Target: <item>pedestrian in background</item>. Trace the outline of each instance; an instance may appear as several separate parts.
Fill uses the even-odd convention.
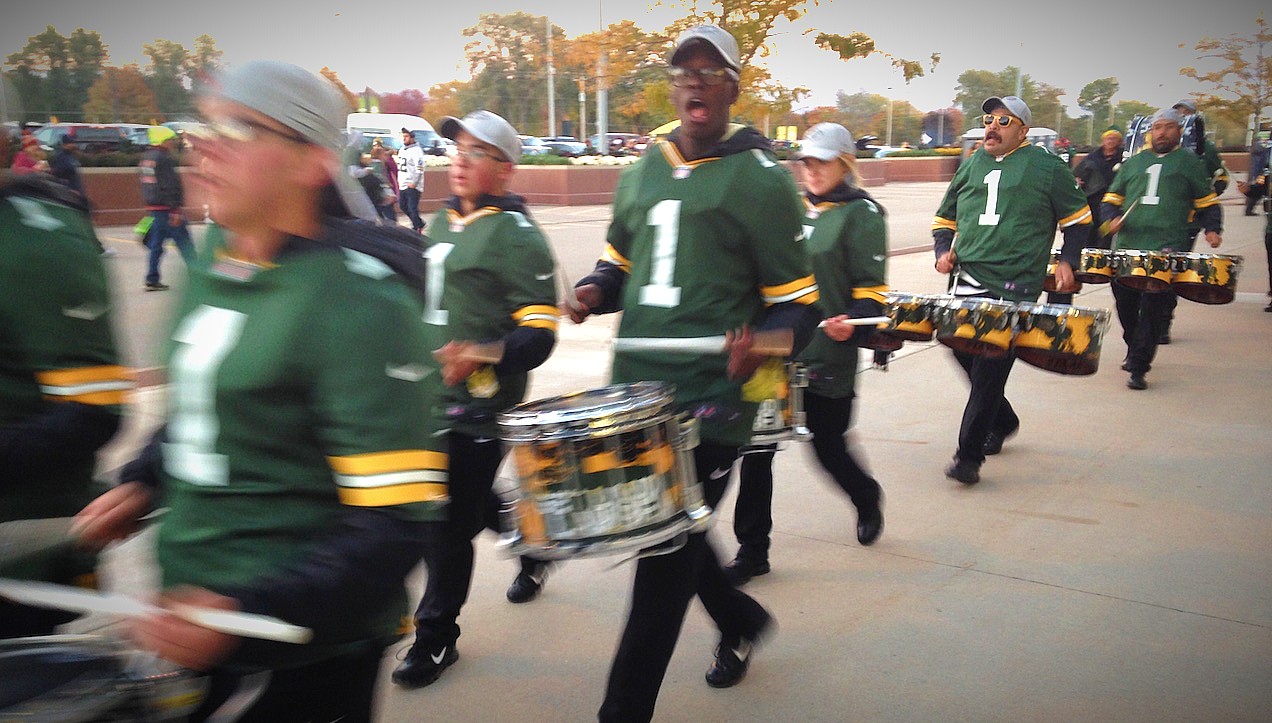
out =
[[[142,199],[152,220],[144,240],[148,251],[148,264],[144,287],[146,291],[168,290],[169,286],[161,281],[161,264],[166,239],[171,239],[176,245],[187,267],[194,262],[196,254],[184,215],[184,189],[174,152],[181,141],[176,133],[165,127],[160,126],[149,128],[150,147],[143,155],[138,166]]]

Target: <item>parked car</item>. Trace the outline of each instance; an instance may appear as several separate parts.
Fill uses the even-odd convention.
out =
[[[624,156],[632,153],[632,146],[641,139],[640,134],[611,132],[607,134],[608,144],[607,148],[603,149],[599,134],[592,135],[589,140],[591,147],[607,155]]]
[[[124,128],[117,124],[57,123],[43,126],[34,133],[37,140],[46,148],[51,149],[61,144],[64,138],[72,138],[81,152],[92,153],[118,151],[132,146]]]
[[[543,143],[553,155],[572,158],[587,155],[588,149],[587,144],[574,139],[548,138],[542,138]]]
[[[520,135],[522,151],[522,156],[545,155],[549,155],[551,150],[542,139],[536,137],[525,135]]]

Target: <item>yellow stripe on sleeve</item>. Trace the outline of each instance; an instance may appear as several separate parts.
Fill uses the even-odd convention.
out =
[[[811,304],[817,301],[819,297],[819,290],[813,276],[809,275],[784,284],[773,286],[761,286],[760,291],[766,304],[773,304],[791,302],[803,304]]]
[[[448,466],[448,457],[446,453],[427,450],[399,450],[400,451],[366,453],[346,456],[328,456],[328,461],[333,471],[339,474],[354,476],[364,476],[420,470],[445,470]]]
[[[1101,202],[1104,203],[1108,203],[1119,207],[1123,205],[1125,198],[1121,195],[1109,192],[1104,195]]]
[[[525,306],[513,313],[512,317],[519,326],[547,329],[555,333],[558,327],[558,309],[554,306],[541,304]]]
[[[946,229],[957,232],[957,224],[955,220],[951,219],[947,219],[939,216],[935,216],[932,223],[931,230],[935,231],[936,230]]]
[[[880,285],[871,287],[856,287],[852,289],[852,298],[857,299],[868,299],[887,304],[887,299],[885,295],[889,290],[888,285]]]
[[[1058,224],[1060,228],[1067,228],[1074,225],[1088,224],[1092,224],[1092,219],[1089,207],[1084,206],[1081,210],[1077,211],[1061,219]]]
[[[1198,210],[1218,204],[1219,200],[1217,194],[1212,193],[1204,197],[1194,200],[1193,204],[1193,208]]]
[[[631,262],[621,254],[611,245],[607,244],[601,256],[601,260],[612,264],[618,267],[625,273],[631,274]]]
[[[445,502],[448,498],[448,489],[445,484],[429,483],[408,483],[383,487],[361,488],[339,487],[339,498],[342,504],[357,507],[386,507],[407,504],[427,502]]]
[[[129,368],[117,365],[103,365],[98,366],[38,371],[35,376],[43,395],[52,402],[73,402],[98,406],[118,405],[125,402],[127,393],[135,387]]]

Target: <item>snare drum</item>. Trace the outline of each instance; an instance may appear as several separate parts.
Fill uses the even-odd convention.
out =
[[[1056,269],[1060,260],[1060,249],[1052,249],[1050,259],[1047,268],[1047,274],[1043,282],[1043,290],[1047,292],[1056,293],[1075,293],[1081,290],[1081,282],[1076,280],[1076,274],[1074,283],[1070,288],[1061,289],[1057,288],[1057,281],[1055,275]]]
[[[1013,342],[1013,349],[1021,360],[1042,369],[1068,375],[1091,375],[1097,371],[1103,336],[1108,327],[1109,315],[1108,310],[1059,305],[1020,303],[1018,307],[1018,330]]]
[[[805,415],[803,407],[803,393],[808,384],[807,368],[798,363],[786,363],[784,376],[764,399],[760,400],[753,428],[752,445],[761,445],[807,438],[810,434],[805,425]]]
[[[1139,250],[1120,250],[1116,252],[1118,258],[1115,282],[1131,289],[1153,293],[1169,290],[1173,275],[1171,255],[1167,252]]]
[[[974,297],[945,299],[936,312],[936,339],[957,351],[984,357],[1002,357],[1008,353],[1015,330],[1017,314],[1016,305],[1010,302]]]
[[[1075,273],[1076,279],[1081,282],[1094,284],[1109,283],[1116,275],[1118,258],[1114,251],[1096,248],[1084,248],[1081,253],[1080,262],[1080,267]]]
[[[508,554],[548,559],[617,553],[649,547],[705,526],[711,511],[704,503],[689,451],[697,444],[694,420],[683,423],[672,413],[673,387],[656,381],[615,385],[521,404],[498,416],[503,439],[510,445],[518,483],[500,544]]]
[[[52,635],[0,640],[0,720],[47,721],[94,721],[119,720],[156,721],[181,720],[194,711],[204,698],[207,679],[187,670],[177,669],[158,661],[152,655],[130,649],[97,635]]]
[[[1203,304],[1228,304],[1234,299],[1237,277],[1243,260],[1243,256],[1206,253],[1176,253],[1171,255],[1174,262],[1175,274],[1171,285],[1179,297]]]
[[[949,297],[937,295],[928,295],[891,292],[885,294],[887,302],[884,312],[890,320],[879,327],[879,331],[900,339],[915,341],[931,341],[935,332],[934,315],[940,303]]]

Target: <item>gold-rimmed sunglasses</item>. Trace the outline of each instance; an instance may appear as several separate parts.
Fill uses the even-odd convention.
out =
[[[1014,122],[1023,124],[1023,121],[1013,116],[993,114],[986,114],[982,116],[983,126],[987,127],[992,126],[996,121],[999,126],[1008,127]]]

